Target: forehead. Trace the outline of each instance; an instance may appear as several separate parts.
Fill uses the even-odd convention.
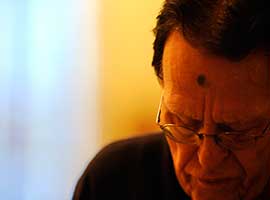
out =
[[[187,114],[194,115],[198,118],[202,117],[205,104],[210,104],[213,108],[213,116],[217,118],[223,118],[227,115],[231,118],[235,117],[242,118],[254,117],[263,113],[268,112],[269,107],[268,103],[269,97],[269,78],[268,59],[263,52],[255,52],[251,54],[246,58],[238,62],[233,62],[221,57],[208,54],[199,49],[194,48],[176,31],[171,33],[166,42],[163,55],[163,76],[165,96],[165,100],[169,106]],[[198,77],[202,75],[206,78],[203,85],[198,84]],[[209,99],[210,102],[205,102],[205,99]]]

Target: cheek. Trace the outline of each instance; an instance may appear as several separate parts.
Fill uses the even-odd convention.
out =
[[[268,137],[268,140],[259,140],[255,146],[249,149],[237,152],[234,152],[234,154],[237,159],[239,163],[245,171],[245,173],[244,186],[250,195],[260,193],[266,184],[270,174],[269,175],[270,163],[270,147],[269,149],[270,141]]]
[[[168,138],[167,137],[167,141],[169,145],[173,160],[175,169],[178,170],[184,169],[182,168],[186,166],[186,165],[192,158],[193,157],[195,152],[196,152],[197,146],[195,145],[187,145],[179,143],[177,143]]]
[[[235,155],[242,166],[245,170],[248,176],[252,176],[252,174],[258,174],[262,173],[261,169],[262,170],[265,168],[269,169],[270,165],[270,147],[269,149],[270,142],[270,138],[268,137],[269,138],[265,138],[258,140],[255,146],[243,151],[235,152]]]
[[[191,180],[189,179],[189,175],[185,173],[185,168],[187,165],[188,163],[190,166],[191,161],[195,155],[198,147],[195,145],[188,145],[177,143],[168,138],[167,139],[170,149],[174,165],[175,174],[176,174],[178,181],[186,193],[190,194],[191,190]]]

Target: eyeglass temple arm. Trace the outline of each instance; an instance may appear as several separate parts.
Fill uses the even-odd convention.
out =
[[[161,106],[162,106],[163,98],[163,93],[162,93],[159,104],[158,111],[156,118],[156,123],[159,124],[160,122]]]

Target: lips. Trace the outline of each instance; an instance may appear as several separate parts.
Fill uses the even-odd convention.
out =
[[[235,178],[197,178],[199,181],[211,184],[222,183],[234,181],[237,179]]]
[[[239,179],[237,178],[225,178],[227,177],[221,178],[209,178],[201,177],[199,178],[195,178],[195,179],[198,184],[199,185],[205,187],[229,187],[236,186],[239,181]]]

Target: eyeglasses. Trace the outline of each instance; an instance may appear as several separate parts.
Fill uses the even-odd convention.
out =
[[[240,150],[255,145],[257,139],[265,136],[268,131],[269,133],[270,127],[270,122],[268,122],[264,129],[260,131],[252,129],[245,131],[224,131],[218,134],[210,134],[212,135],[201,133],[196,131],[191,128],[174,124],[161,124],[160,119],[161,111],[161,107],[163,100],[162,96],[160,103],[157,115],[156,122],[163,131],[165,135],[177,143],[190,144],[200,145],[204,137],[213,137],[214,141],[219,145],[227,149],[234,150]]]

